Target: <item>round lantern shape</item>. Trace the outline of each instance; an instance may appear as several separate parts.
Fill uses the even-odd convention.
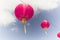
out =
[[[44,19],[41,23],[41,27],[45,30],[47,30],[48,29],[50,25],[49,21],[45,20]]]
[[[58,38],[60,38],[60,32],[58,32],[57,35]]]
[[[16,18],[21,21],[22,21],[23,24],[24,22],[24,31],[26,34],[26,21],[27,21],[32,18],[33,14],[34,16],[34,11],[32,7],[28,4],[19,4],[15,9],[14,11],[15,13]]]

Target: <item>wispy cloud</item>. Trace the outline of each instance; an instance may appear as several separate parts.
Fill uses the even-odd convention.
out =
[[[7,25],[11,23],[16,22],[16,18],[12,14],[14,14],[14,13],[11,13],[11,12],[14,12],[14,9],[17,4],[20,2],[16,0],[0,0],[0,25]],[[6,11],[6,10],[8,10]],[[10,11],[12,11],[10,12]]]
[[[0,25],[7,25],[12,22],[16,22],[15,18],[11,13],[3,11],[0,11]]]
[[[59,0],[28,0],[30,1],[26,0],[23,0],[23,1],[32,5],[36,7],[36,6],[41,9],[46,10],[48,10],[53,9],[58,7],[58,2],[60,2]]]
[[[18,32],[19,29],[16,27],[9,29],[13,32]]]

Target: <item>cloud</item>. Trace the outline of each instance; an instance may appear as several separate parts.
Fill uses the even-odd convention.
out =
[[[6,9],[8,9],[14,11],[15,7],[19,4],[24,2],[25,3],[27,3],[31,5],[34,9],[36,12],[37,8],[45,10],[51,10],[58,7],[58,5],[60,2],[59,0],[28,0],[30,1],[26,0],[5,0],[7,1],[2,1],[1,5],[2,4],[4,5],[2,6]],[[23,1],[23,2],[22,2],[22,1]]]
[[[60,0],[57,0],[57,2],[60,6]]]
[[[26,0],[23,0],[23,1],[32,5],[35,7],[45,10],[50,10],[58,7],[58,2],[57,4],[58,0],[28,0],[30,1]]]
[[[28,0],[30,1],[26,0],[4,0],[0,1],[1,8],[2,7],[6,9],[13,10],[14,12],[14,10],[17,5],[24,2],[24,3],[27,3],[32,5],[35,11],[38,7],[39,8],[45,10],[50,10],[58,7],[58,5],[60,2],[60,0]],[[22,2],[22,1],[23,1],[23,2]]]
[[[30,26],[32,24],[28,23],[27,22],[27,26]]]
[[[14,32],[18,32],[19,29],[16,27],[9,29]]]
[[[12,10],[14,12],[15,7],[22,2],[19,0],[5,0],[4,5],[5,3],[5,9]]]
[[[0,25],[7,25],[13,22],[16,22],[16,19],[15,18],[11,13],[3,11],[0,11]]]
[[[0,27],[2,24],[4,26],[10,24],[10,23],[16,22],[16,18],[14,17],[14,15],[11,15],[15,13],[11,13],[11,12],[14,12],[14,8],[15,8],[15,6],[20,2],[16,0],[0,0]],[[10,11],[12,11],[10,12]],[[6,11],[7,10],[7,11]]]

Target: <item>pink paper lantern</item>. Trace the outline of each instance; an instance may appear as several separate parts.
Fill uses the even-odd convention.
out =
[[[50,25],[49,21],[45,20],[44,19],[41,23],[41,27],[45,30],[47,30],[48,29]]]
[[[34,16],[34,11],[32,7],[28,4],[19,4],[15,9],[14,11],[15,15],[18,20],[22,21],[23,24],[24,22],[24,30],[26,34],[26,21],[27,21],[32,18],[33,14]]]
[[[58,38],[60,38],[60,32],[58,32],[57,35]]]
[[[26,19],[26,21],[30,19],[30,17],[31,19],[34,13],[34,11],[32,7],[28,4],[20,4],[15,8],[15,12],[14,10],[15,14],[15,16],[20,20],[22,21],[22,19]]]

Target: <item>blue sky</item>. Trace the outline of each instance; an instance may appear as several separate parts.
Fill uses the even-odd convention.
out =
[[[5,0],[7,1],[3,0],[0,0],[0,40],[60,40],[60,39],[58,39],[56,35],[57,35],[58,32],[60,32],[60,2],[59,4],[60,1],[58,0],[47,0],[49,1],[45,0],[40,1],[42,0],[39,1],[41,2],[37,2],[40,0],[35,1],[37,0],[29,1],[31,0],[27,1],[29,0],[21,0],[25,3],[28,3],[29,4],[33,7],[35,12],[33,17],[28,21],[27,22],[26,27],[27,25],[27,32],[25,35],[24,30],[24,26],[20,20],[19,22],[18,18],[17,20],[14,14],[14,9],[18,4],[23,3],[19,0]],[[41,28],[40,24],[42,20],[43,20],[46,19],[50,22],[50,26],[48,30],[46,31]],[[32,2],[33,2],[33,3],[32,4]]]

